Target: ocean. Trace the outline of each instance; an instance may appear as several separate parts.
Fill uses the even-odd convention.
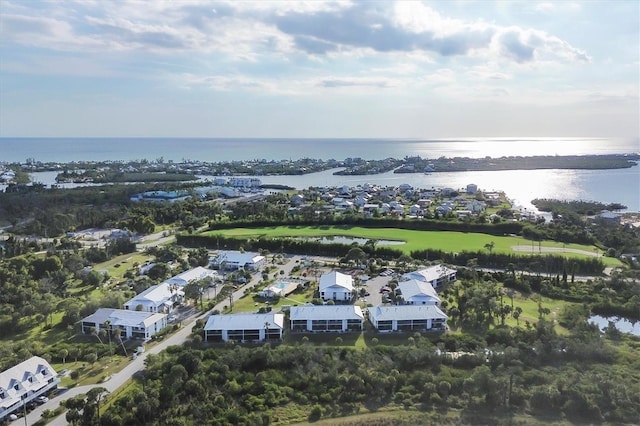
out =
[[[162,158],[166,161],[197,160],[209,162],[262,159],[271,160],[310,158],[342,160],[346,158],[381,159],[392,157],[420,156],[424,158],[453,157],[490,157],[513,156],[623,154],[640,152],[640,141],[597,138],[475,138],[436,140],[383,139],[244,139],[204,138],[0,138],[0,162],[24,162],[28,157],[42,162],[101,161],[124,161],[140,159],[154,160]],[[392,185],[407,183],[419,188],[445,187],[462,188],[472,182],[484,190],[502,190],[522,208],[533,209],[531,200],[535,198],[554,198],[570,200],[591,200],[609,203],[616,202],[626,205],[629,211],[640,211],[640,165],[627,169],[605,170],[525,170],[476,172],[396,174],[391,173],[363,176],[336,176],[329,171],[300,176],[257,176],[266,184],[286,184],[300,189],[312,186],[353,186],[365,183]],[[52,183],[56,173],[38,173],[34,180],[47,184]]]

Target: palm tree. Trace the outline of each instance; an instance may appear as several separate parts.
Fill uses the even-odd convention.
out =
[[[111,328],[111,324],[110,320],[106,320],[103,325],[103,326],[106,331],[108,338],[109,342],[109,346],[110,354],[113,361],[113,354],[111,342],[111,335],[112,331]]]

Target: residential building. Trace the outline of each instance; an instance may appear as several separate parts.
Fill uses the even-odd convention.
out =
[[[204,342],[225,342],[229,341],[250,342],[281,339],[284,328],[284,314],[278,313],[269,313],[265,314],[239,314],[217,315],[210,315],[204,327]]]
[[[433,288],[437,288],[441,285],[445,283],[451,282],[456,280],[456,270],[448,268],[443,265],[435,265],[426,268],[411,272],[402,275],[401,281],[407,281],[413,279],[420,281],[426,282],[431,284]]]
[[[175,304],[182,303],[185,294],[177,284],[170,284],[164,281],[163,283],[150,287],[125,303],[124,310],[160,313],[171,313]]]
[[[93,314],[82,319],[81,324],[81,333],[86,334],[96,333],[105,328],[109,331],[120,330],[120,336],[124,339],[136,339],[147,340],[164,329],[168,323],[167,315],[159,313],[116,309],[108,308],[100,308]]]
[[[420,281],[415,279],[412,279],[407,281],[399,282],[396,291],[402,294],[403,304],[418,305],[434,305],[439,306],[441,301],[433,287],[429,282]]]
[[[233,251],[221,251],[216,257],[212,258],[210,264],[212,268],[223,270],[236,270],[240,269],[251,270],[258,270],[266,261],[265,257],[257,253]]]
[[[10,414],[23,410],[23,404],[26,404],[38,397],[43,396],[52,390],[56,388],[60,380],[56,372],[46,360],[38,356],[34,356],[0,373],[0,422],[8,418]]]
[[[376,329],[381,332],[386,332],[437,331],[442,331],[446,330],[446,321],[447,317],[438,306],[432,305],[394,305],[390,306],[378,306],[369,309],[369,320]]]
[[[218,273],[216,271],[199,266],[198,267],[190,269],[175,276],[165,281],[170,284],[174,284],[184,288],[188,283],[204,279],[209,280],[212,282],[218,277]]]
[[[469,194],[473,194],[477,193],[478,189],[478,186],[475,184],[471,183],[466,186],[466,193]]]
[[[321,298],[326,301],[332,300],[335,301],[350,301],[354,295],[353,278],[349,275],[335,271],[321,275],[319,283],[319,293]]]
[[[356,305],[306,305],[291,307],[289,313],[291,330],[294,332],[337,332],[360,331],[363,327],[364,315],[360,307]]]

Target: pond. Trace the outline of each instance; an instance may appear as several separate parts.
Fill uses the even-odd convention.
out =
[[[610,320],[613,322],[618,330],[625,333],[629,333],[640,337],[640,321],[632,322],[626,318],[618,317],[605,317],[598,315],[592,315],[588,320],[589,322],[598,325],[601,331],[608,326]]]
[[[356,237],[340,236],[326,236],[322,237],[307,237],[295,238],[295,239],[307,241],[313,241],[318,242],[322,244],[330,244],[335,243],[339,244],[350,245],[356,243],[360,245],[364,245],[370,239]],[[381,246],[402,245],[406,242],[399,240],[380,240],[376,239],[375,242],[376,246]]]

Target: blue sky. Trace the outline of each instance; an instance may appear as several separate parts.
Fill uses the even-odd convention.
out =
[[[639,137],[640,33],[640,1],[533,2],[447,1],[276,2],[206,1],[40,1],[0,0],[0,136],[347,137],[436,138],[485,136],[504,137],[530,136]]]

